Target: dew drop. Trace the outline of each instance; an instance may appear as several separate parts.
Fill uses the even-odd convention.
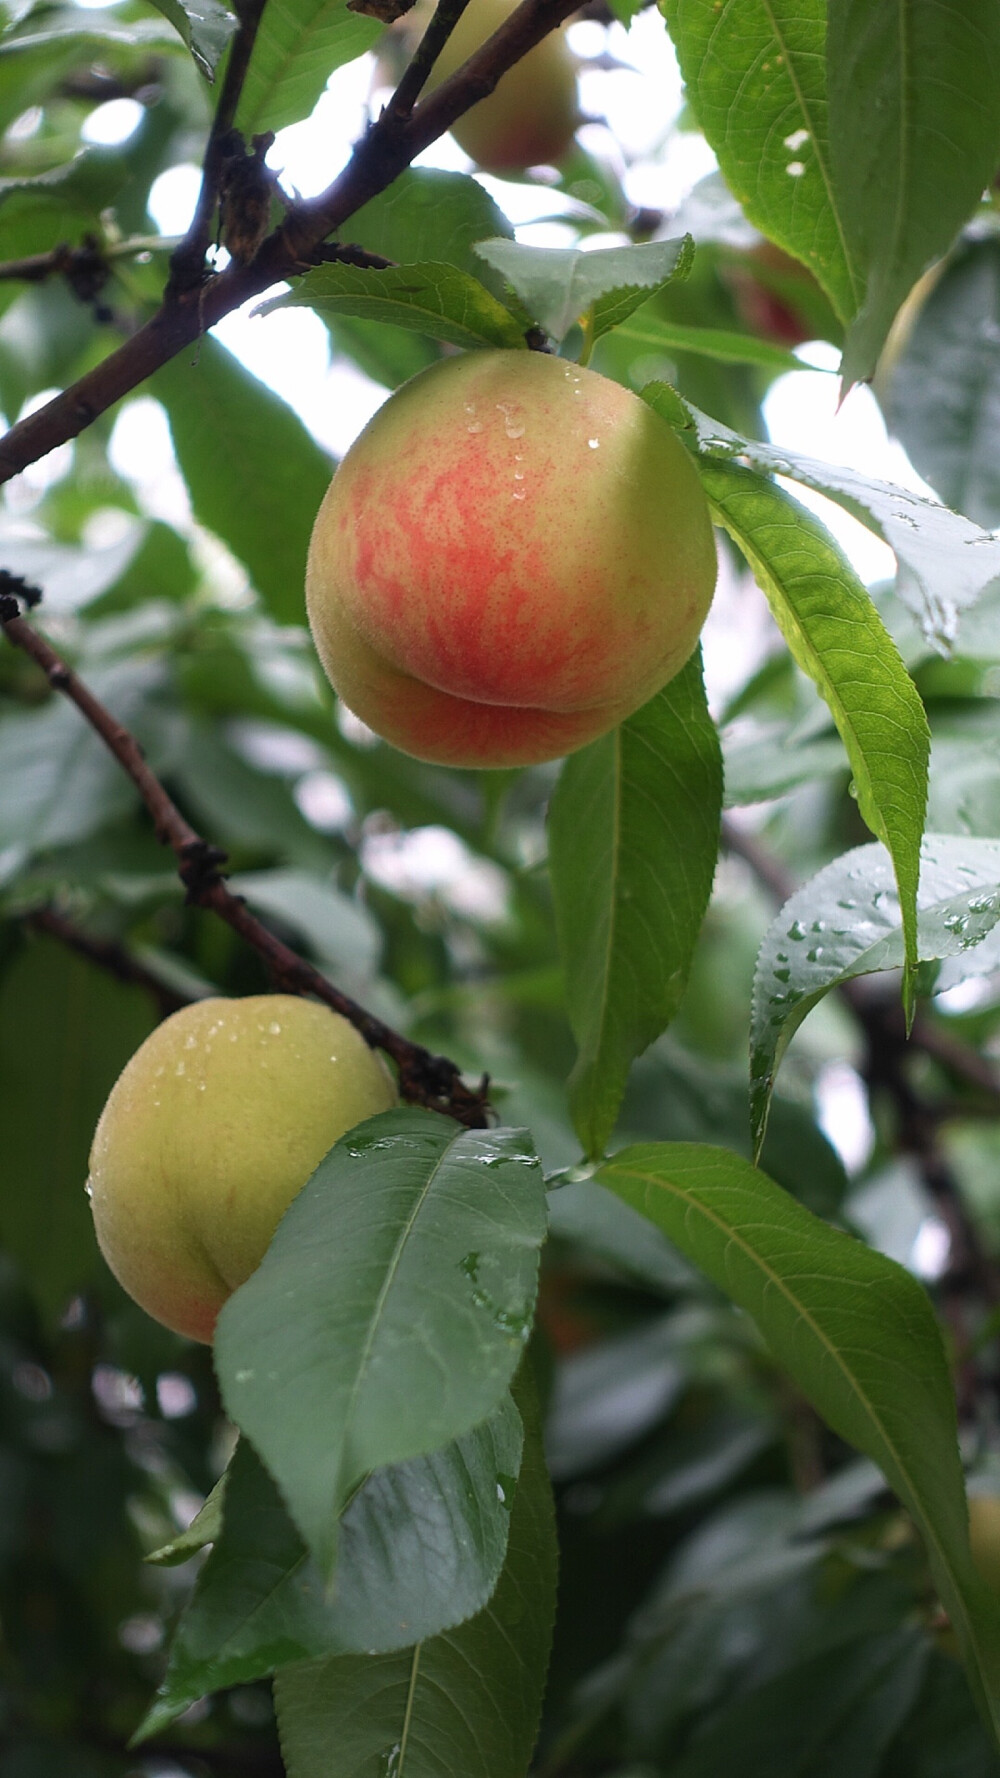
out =
[[[467,432],[471,435],[479,434],[484,430],[481,422],[476,421],[468,425]]]
[[[88,1176],[84,1190],[88,1199],[92,1200],[94,1195],[94,1190],[92,1181]]]
[[[806,930],[801,921],[796,920],[789,929],[787,933],[787,937],[792,940],[799,941],[804,940],[806,936]]]
[[[271,1021],[268,1026],[268,1033],[273,1036],[280,1035],[282,1028],[280,1023],[276,1021]]]
[[[588,447],[593,450],[599,449],[600,444],[599,438],[590,438],[588,441]]]
[[[774,968],[773,973],[776,979],[783,983],[789,982],[791,970],[788,966]],[[783,995],[780,999],[784,999]]]

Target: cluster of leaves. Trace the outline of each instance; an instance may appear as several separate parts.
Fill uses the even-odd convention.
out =
[[[986,1485],[998,1452],[983,1282],[1000,1230],[988,1053],[999,1032],[1000,809],[996,801],[996,314],[1000,241],[983,193],[1000,163],[1000,25],[974,0],[888,9],[838,1],[665,0],[691,107],[720,163],[661,241],[532,250],[472,175],[411,169],[350,219],[350,238],[391,265],[322,264],[267,306],[312,308],[337,354],[389,389],[451,348],[520,347],[530,326],[641,392],[690,445],[749,603],[753,573],[777,628],[712,721],[698,659],[622,728],[555,768],[480,777],[417,766],[337,716],[302,627],[302,565],[331,464],[298,417],[213,340],[161,367],[142,392],[162,405],[189,510],[169,524],[120,466],[107,413],[0,511],[2,565],[44,588],[45,630],[139,741],[176,800],[230,857],[233,889],[332,979],[413,1038],[493,1077],[502,1128],[471,1134],[415,1109],[389,1113],[333,1149],[283,1222],[262,1268],[224,1310],[213,1360],[151,1325],[118,1292],[97,1255],[83,1189],[89,1135],[114,1076],[165,1007],[194,996],[266,988],[261,961],[185,895],[128,778],[19,653],[0,649],[0,1240],[0,1734],[15,1778],[81,1773],[287,1771],[289,1778],[522,1778],[526,1772],[684,1778],[727,1770],[996,1778],[1000,1702],[1000,1611],[971,1566],[950,1370],[929,1295],[903,1266],[937,1199],[961,1206],[985,1263],[940,1284],[961,1350],[962,1435]],[[99,271],[0,281],[0,404],[12,418],[102,361],[160,300],[166,253],[146,210],[153,181],[200,149],[234,18],[215,2],[81,11],[25,1],[0,39],[0,223],[9,260],[88,244]],[[848,383],[876,369],[890,422],[946,505],[767,445],[760,405],[798,336],[842,346]],[[880,971],[908,1004],[975,981],[964,1016],[925,1004],[929,1041],[883,1105],[868,1167],[851,1181],[817,1124],[810,1088],[825,1063],[862,1039],[829,990]],[[247,137],[307,116],[332,70],[368,50],[381,28],[338,0],[268,0],[235,119]],[[614,164],[580,148],[557,185],[581,239],[634,223]],[[872,598],[790,483],[827,495],[892,547],[899,576]],[[721,806],[757,808],[755,846],[793,881],[778,915],[738,857],[717,861]],[[130,94],[142,120],[119,149],[87,148],[82,132],[96,102]],[[949,252],[929,297],[883,353],[897,310],[926,265]],[[126,1750],[138,1723],[157,1753]],[[796,258],[769,260],[756,230]]]

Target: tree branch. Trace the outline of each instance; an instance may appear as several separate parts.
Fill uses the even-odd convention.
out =
[[[486,1127],[489,1112],[486,1076],[475,1090],[466,1086],[455,1063],[410,1041],[345,994],[269,930],[226,885],[219,871],[226,857],[193,829],[145,761],[135,737],[105,708],[54,649],[19,613],[12,593],[5,593],[0,581],[0,626],[9,641],[29,655],[45,674],[51,686],[75,704],[135,784],[153,819],[158,840],[173,849],[190,903],[211,909],[262,956],[276,985],[291,992],[316,996],[349,1021],[371,1047],[383,1050],[397,1066],[403,1099],[448,1114],[470,1129]]]
[[[403,117],[411,112],[424,87],[433,67],[459,19],[466,9],[470,0],[438,0],[438,5],[386,109],[396,116]]]
[[[249,263],[234,261],[206,284],[176,293],[150,320],[97,366],[51,401],[13,426],[0,444],[0,484],[73,437],[231,311],[270,286],[306,270],[317,247],[340,228],[363,205],[388,187],[418,153],[439,137],[464,111],[491,91],[503,73],[576,9],[577,0],[526,0],[464,65],[406,116],[395,115],[390,105],[362,138],[344,170],[319,198],[290,206],[282,225],[267,236]]]
[[[219,198],[227,155],[227,140],[232,128],[266,0],[238,0],[235,8],[240,22],[230,45],[224,78],[203,161],[201,185],[194,215],[186,236],[172,256],[165,300],[168,304],[181,293],[200,286],[205,276],[205,259],[211,238],[211,224]]]

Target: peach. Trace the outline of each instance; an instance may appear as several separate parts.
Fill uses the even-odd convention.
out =
[[[131,1059],[113,1088],[98,1124],[91,1151],[88,1187],[99,1245],[121,1285],[149,1314],[177,1332],[208,1343],[222,1303],[258,1266],[283,1213],[337,1139],[357,1123],[395,1104],[396,1092],[388,1072],[350,1024],[326,1007],[294,996],[274,994],[234,1000],[211,997],[179,1010],[158,1026]]]
[[[419,374],[390,397],[347,452],[320,507],[310,546],[305,587],[310,625],[325,671],[346,705],[382,737],[420,759],[468,767],[512,767],[554,758],[585,745],[631,714],[679,671],[694,649],[714,591],[716,556],[707,502],[692,460],[673,432],[636,394],[576,364],[532,351],[484,350],[442,361]]]
[[[498,172],[518,171],[534,165],[558,162],[570,148],[579,119],[575,64],[561,28],[547,36],[502,76],[493,92],[453,123],[451,133],[466,153],[483,169]],[[514,10],[519,0],[470,0],[436,62],[427,85],[428,92],[454,73]]]

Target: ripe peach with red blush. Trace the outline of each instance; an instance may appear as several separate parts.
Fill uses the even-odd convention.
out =
[[[484,350],[442,361],[422,372],[390,397],[347,452],[321,507],[310,544],[306,588],[310,626],[327,675],[347,706],[382,737],[420,759],[469,767],[512,767],[572,752],[617,725],[677,674],[696,646],[715,587],[716,555],[707,502],[692,460],[674,432],[632,391],[573,363],[537,352]]]

